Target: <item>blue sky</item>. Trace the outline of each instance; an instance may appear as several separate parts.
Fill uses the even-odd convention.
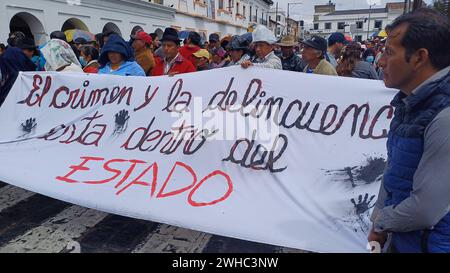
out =
[[[290,13],[292,18],[298,19],[302,19],[306,21],[312,22],[314,11],[314,5],[324,4],[328,3],[328,0],[274,0],[275,4],[277,2],[279,3],[279,7],[286,11],[287,11],[287,3],[304,3],[300,5],[290,5]],[[369,8],[368,1],[378,2],[379,5],[374,7],[384,7],[387,2],[405,2],[400,0],[334,0],[331,2],[336,3],[336,10],[348,9],[352,9]],[[425,2],[430,3],[433,1],[431,0],[425,0]]]

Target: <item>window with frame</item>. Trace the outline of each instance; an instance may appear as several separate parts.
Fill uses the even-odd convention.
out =
[[[332,26],[332,24],[330,23],[325,23],[325,28],[326,30],[330,30]]]
[[[319,24],[318,23],[314,23],[314,30],[318,30],[319,28]]]
[[[345,22],[338,22],[338,29],[340,30],[344,30],[345,28]]]
[[[383,24],[384,23],[380,20],[376,20],[374,24],[374,28],[377,29],[381,29]]]
[[[362,29],[363,27],[364,22],[362,21],[357,21],[356,24],[357,29]]]

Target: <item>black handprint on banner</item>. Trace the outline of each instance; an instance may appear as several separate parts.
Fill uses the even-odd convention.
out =
[[[349,199],[354,206],[349,208],[344,215],[337,219],[342,222],[351,229],[355,232],[360,232],[366,235],[370,229],[370,209],[374,207],[376,204],[371,204],[374,200],[376,196],[374,195],[370,196],[367,192],[364,196],[359,194],[357,202],[354,198]]]
[[[36,120],[35,118],[31,118],[22,123],[21,125],[23,132],[25,132],[27,134],[31,133],[33,129],[37,126]]]
[[[126,131],[129,118],[130,118],[129,113],[129,112],[125,110],[121,110],[120,112],[115,115],[115,129],[114,134],[118,134],[122,133]]]
[[[379,156],[372,156],[367,158],[367,162],[361,165],[362,166],[345,167],[341,169],[333,170],[327,170],[325,174],[332,176],[335,181],[345,182],[345,184],[349,184],[352,188],[356,188],[357,186],[366,185],[381,181],[384,170],[386,165],[386,161],[383,157]]]
[[[370,200],[369,198],[369,194],[366,193],[363,200],[363,198],[361,194],[360,196],[359,194],[358,203],[356,203],[355,199],[352,198],[351,201],[355,208],[355,211],[357,215],[359,215],[363,214],[370,209],[375,206],[375,204],[371,205],[369,204],[374,200],[375,196],[376,195],[371,196]]]

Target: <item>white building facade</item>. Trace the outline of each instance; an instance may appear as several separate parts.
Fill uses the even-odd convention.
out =
[[[173,6],[176,10],[176,20],[171,26],[179,30],[197,31],[207,37],[210,33],[216,33],[221,36],[241,34],[247,32],[248,27],[254,24],[263,24],[267,25],[267,15],[273,2],[270,0],[164,0],[164,5]]]
[[[272,7],[272,8],[269,13],[269,28],[274,32],[275,36],[279,38],[287,33],[287,23],[286,12],[280,8]]]
[[[32,35],[38,44],[44,42],[49,39],[49,34],[53,31],[57,30],[80,29],[89,31],[93,33],[98,33],[108,30],[113,30],[124,36],[125,38],[129,36],[133,27],[140,24],[147,32],[152,32],[158,29],[160,31],[169,26],[175,21],[175,9],[161,5],[137,0],[48,0],[0,0],[0,40],[4,42],[11,31],[22,31],[28,35]]]
[[[335,10],[335,4],[331,3],[327,5],[321,5],[315,6],[315,12],[313,26],[309,29],[310,35],[318,35],[326,38],[332,33],[337,32],[341,32],[352,37],[356,41],[360,41],[365,40],[384,29],[387,25],[391,23],[399,16],[403,14],[404,10],[403,2],[398,2],[396,3],[387,3],[384,8],[376,8],[353,10]]]
[[[131,34],[131,30],[136,26],[140,26],[147,32],[157,32],[160,36],[166,27],[173,27],[180,30],[198,31],[206,36],[212,33],[217,33],[223,36],[230,34],[232,35],[245,33],[250,25],[262,22],[266,17],[271,5],[272,0],[137,0],[0,0],[0,42],[5,43],[9,33],[15,31],[21,31],[34,38],[39,45],[48,40],[50,33],[56,30],[82,29],[94,33],[99,33],[110,29],[120,34],[126,39]]]

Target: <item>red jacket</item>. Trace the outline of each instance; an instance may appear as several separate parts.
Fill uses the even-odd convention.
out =
[[[196,72],[196,69],[193,64],[189,61],[183,58],[181,54],[179,54],[174,63],[167,74],[173,73],[178,74],[182,74],[187,73]],[[160,76],[164,75],[164,60],[158,60],[155,66],[152,71],[152,76]]]
[[[98,62],[92,62],[88,64],[83,70],[84,73],[87,73],[98,74],[99,70],[99,66]]]
[[[192,45],[194,46],[185,45],[179,49],[179,53],[186,59],[189,60],[193,65],[195,62],[195,57],[191,54],[195,53],[201,49],[200,47],[196,46]]]
[[[99,72],[99,68],[97,67],[87,67],[83,69],[84,73],[98,74],[97,73]]]

